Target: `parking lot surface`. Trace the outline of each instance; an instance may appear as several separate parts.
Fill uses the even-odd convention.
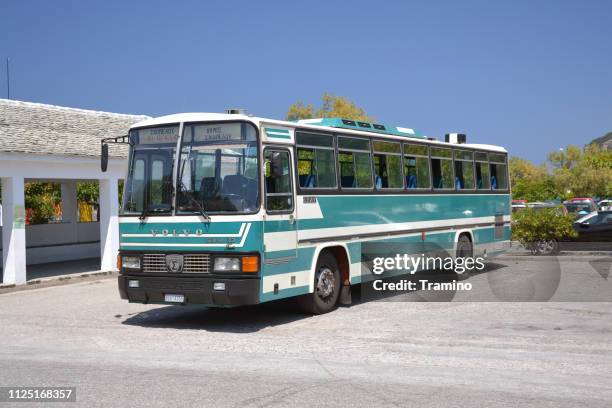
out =
[[[131,304],[119,299],[115,278],[0,294],[0,386],[76,386],[78,406],[188,406],[243,407],[316,405],[370,407],[374,406],[465,407],[483,406],[510,407],[612,407],[612,303],[604,301],[612,280],[587,261],[571,266],[571,273],[561,275],[557,299],[574,301],[538,302],[466,302],[463,294],[451,302],[426,302],[427,296],[416,297],[419,302],[361,301],[322,316],[308,316],[298,313],[289,301],[234,309]],[[502,260],[494,270],[468,279],[486,300],[495,300],[490,281],[497,279],[503,297],[516,288],[509,277],[529,269],[529,261]],[[598,302],[575,301],[586,297],[580,290],[596,290]],[[584,279],[585,286],[567,284],[568,277]]]

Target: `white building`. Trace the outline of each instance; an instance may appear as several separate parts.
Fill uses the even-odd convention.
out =
[[[120,145],[109,145],[110,158],[107,172],[102,173],[100,169],[100,139],[107,137],[125,135],[132,124],[149,117],[76,109],[40,104],[0,99],[0,175],[2,182],[2,240],[1,244],[3,265],[1,284],[24,283],[26,279],[26,264],[30,264],[88,258],[101,256],[101,270],[116,270],[115,259],[118,248],[118,180],[123,178],[127,165],[127,147]],[[61,183],[63,218],[61,223],[34,225],[25,225],[24,185],[25,181],[47,181]],[[77,190],[76,183],[80,181],[98,181],[100,188],[100,222],[79,223],[77,217]]]

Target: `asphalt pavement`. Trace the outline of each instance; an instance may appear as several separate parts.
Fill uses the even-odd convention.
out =
[[[359,301],[322,316],[308,316],[298,313],[290,301],[232,309],[131,304],[119,299],[114,276],[64,285],[0,294],[0,386],[71,386],[77,389],[77,401],[64,406],[106,407],[110,406],[199,407],[327,406],[510,407],[612,407],[612,308],[608,260],[595,257],[589,260],[563,259],[556,289],[539,289],[538,271],[557,269],[540,265],[538,260],[519,261],[500,258],[490,270],[465,280],[473,284],[473,294],[459,292],[449,299],[418,290],[399,301],[392,296],[374,301]],[[537,288],[530,295],[548,302],[531,302],[522,291],[527,287]],[[14,403],[20,408],[31,404]]]

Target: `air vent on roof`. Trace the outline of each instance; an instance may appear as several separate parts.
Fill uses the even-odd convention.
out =
[[[465,144],[466,142],[466,136],[465,134],[455,133],[450,133],[445,135],[445,142],[449,143],[460,144]]]
[[[384,125],[378,124],[373,124],[373,127],[378,130],[384,130],[382,131],[386,130],[386,127]]]
[[[246,111],[245,109],[239,108],[230,108],[225,110],[225,112],[228,114],[239,114],[244,115]]]
[[[343,124],[351,126],[357,126],[356,122],[352,120],[342,119]]]
[[[367,128],[371,128],[371,125],[369,123],[365,122],[357,122],[359,127]]]

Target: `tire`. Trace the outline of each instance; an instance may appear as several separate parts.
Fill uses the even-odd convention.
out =
[[[467,235],[463,234],[460,235],[457,243],[456,254],[456,258],[473,258],[473,245],[471,241]],[[464,280],[468,278],[471,274],[474,268],[464,268],[463,272],[458,272],[456,268],[455,271],[458,280]]]
[[[314,283],[314,292],[298,297],[298,306],[305,312],[309,314],[323,314],[335,309],[340,294],[341,282],[340,274],[337,262],[334,256],[329,251],[323,251],[319,256],[315,270]]]
[[[536,248],[537,254],[542,255],[553,255],[559,253],[559,243],[555,238],[550,240],[544,240],[536,242]]]

